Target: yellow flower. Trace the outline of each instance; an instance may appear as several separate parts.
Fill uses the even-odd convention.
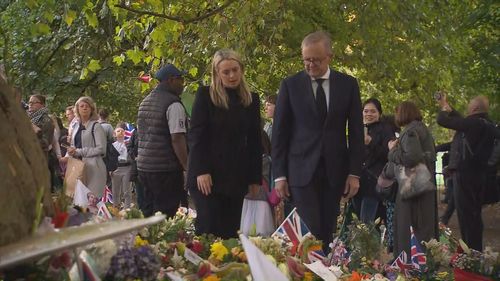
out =
[[[304,271],[304,276],[303,280],[306,281],[311,281],[313,280],[313,276],[312,272],[310,272],[306,271],[305,273]]]
[[[142,239],[139,235],[137,235],[135,236],[134,245],[136,247],[140,247],[146,245],[148,245],[149,244],[147,240]]]
[[[220,281],[221,279],[217,277],[218,276],[213,274],[211,275],[210,275],[203,279],[203,281]]]
[[[222,261],[225,255],[229,253],[228,249],[224,246],[222,242],[216,242],[211,245],[211,255],[215,257],[217,259],[221,261]]]

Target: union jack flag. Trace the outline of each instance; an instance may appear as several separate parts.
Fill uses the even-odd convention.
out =
[[[287,238],[291,241],[294,247],[298,247],[303,238],[311,234],[307,226],[302,220],[296,210],[296,208],[294,208],[284,221],[272,235],[273,236],[277,236]]]
[[[414,234],[414,232],[412,226],[410,226],[411,238],[411,262],[413,266],[416,270],[424,270],[426,266],[426,255],[423,253],[421,248],[419,242]]]
[[[129,123],[125,123],[124,141],[127,145],[132,136],[133,132],[135,129],[133,125]]]
[[[308,258],[311,264],[312,263],[316,261],[320,261],[323,262],[325,258],[325,254],[324,254],[323,250],[318,250],[314,251],[310,251],[308,254]]]
[[[112,193],[109,187],[106,185],[104,190],[103,195],[101,199],[101,201],[105,203],[109,203],[113,204],[113,198]]]
[[[403,250],[400,254],[394,261],[391,265],[392,268],[396,268],[400,270],[400,272],[405,274],[405,276],[409,276],[410,272],[413,268],[412,264],[408,264],[407,261],[407,253],[404,251]]]
[[[106,219],[110,219],[112,218],[111,214],[106,206],[104,202],[101,202],[97,203],[98,210],[97,215],[98,216],[102,217]]]

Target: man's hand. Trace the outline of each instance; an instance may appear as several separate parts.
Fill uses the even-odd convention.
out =
[[[441,109],[441,110],[449,112],[451,111],[451,108],[447,100],[447,94],[443,91],[441,91],[441,97],[438,101],[438,104]]]
[[[351,175],[350,174],[347,178],[345,186],[344,194],[344,198],[349,199],[353,197],[357,194],[358,191],[360,186],[359,182],[359,178]]]
[[[209,174],[204,174],[197,177],[197,185],[199,190],[205,195],[209,195],[211,192],[211,188],[213,184],[212,181],[211,175]]]
[[[41,131],[41,128],[33,124],[31,124],[32,126],[32,128],[36,135],[37,134]]]
[[[287,180],[282,180],[275,182],[275,188],[277,192],[278,197],[282,199],[290,197],[290,194],[288,185]]]

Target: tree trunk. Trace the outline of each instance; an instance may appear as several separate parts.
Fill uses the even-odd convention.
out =
[[[36,203],[36,194],[39,189],[44,189],[44,208],[46,214],[51,213],[53,206],[50,194],[50,181],[47,161],[35,134],[32,129],[30,121],[26,113],[15,98],[13,89],[9,86],[4,78],[0,74],[0,204],[1,208],[0,217],[0,246],[13,242],[30,235],[35,217]]]

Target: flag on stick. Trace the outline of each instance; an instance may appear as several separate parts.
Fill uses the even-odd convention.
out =
[[[101,202],[97,203],[97,205],[98,210],[97,215],[98,216],[102,217],[106,219],[110,219],[112,218],[111,214],[106,206],[107,205],[103,202]]]
[[[286,238],[291,241],[294,247],[298,247],[300,243],[306,236],[311,235],[310,231],[306,225],[302,220],[297,212],[296,208],[294,208],[284,221],[272,235],[272,236],[276,236]]]
[[[413,268],[413,266],[407,262],[407,253],[404,251],[403,250],[400,254],[394,261],[391,265],[391,267],[397,269],[406,276],[410,276],[410,272]]]
[[[412,226],[410,226],[411,238],[411,263],[415,269],[420,271],[425,270],[426,266],[426,256],[423,252],[417,239],[414,233]]]
[[[104,190],[103,195],[100,202],[109,203],[113,204],[113,198],[112,193],[109,187],[106,185]]]

